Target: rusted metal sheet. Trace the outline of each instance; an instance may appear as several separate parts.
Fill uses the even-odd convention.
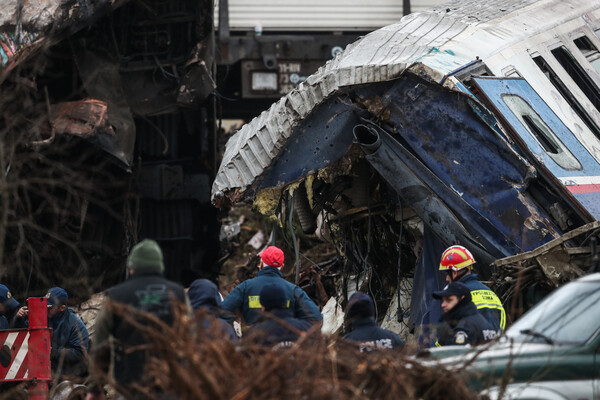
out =
[[[80,101],[60,103],[51,106],[50,125],[46,129],[41,131],[42,136],[50,139],[52,134],[69,134],[84,137],[93,133],[96,128],[103,127],[114,133],[111,126],[107,122],[106,118],[107,108],[106,102],[94,99],[88,99]]]
[[[112,158],[117,160],[119,166],[126,170],[131,169],[124,153],[117,143],[114,130],[107,117],[107,102],[95,99],[86,99],[79,101],[59,103],[51,105],[48,122],[39,126],[38,130],[40,139],[31,143],[31,145],[38,146],[48,145],[54,142],[57,135],[71,135],[85,139],[112,156]]]

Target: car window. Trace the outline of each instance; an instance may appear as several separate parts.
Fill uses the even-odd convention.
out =
[[[543,338],[538,335],[524,334],[523,331],[536,332],[546,337],[558,344],[565,344],[569,343],[582,344],[600,331],[600,281],[573,282],[560,288],[547,297],[513,324],[505,334],[517,341],[538,341]]]

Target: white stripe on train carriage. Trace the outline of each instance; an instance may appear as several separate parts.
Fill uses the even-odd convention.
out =
[[[29,332],[27,332],[26,336],[21,345],[11,365],[9,370],[6,375],[5,379],[9,380],[15,378],[27,354],[28,350],[28,346]]]
[[[564,185],[575,185],[596,184],[600,184],[600,176],[577,176],[575,177],[558,177],[558,178],[561,182]]]

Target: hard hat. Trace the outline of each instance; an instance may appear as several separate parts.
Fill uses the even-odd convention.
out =
[[[446,249],[442,255],[440,263],[439,270],[450,270],[457,271],[466,268],[471,269],[473,264],[476,262],[469,250],[464,247],[459,245],[455,245],[450,247]]]

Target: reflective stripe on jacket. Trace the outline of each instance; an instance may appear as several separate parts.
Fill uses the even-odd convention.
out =
[[[293,313],[293,317],[300,319],[307,320],[312,323],[322,321],[322,316],[319,309],[316,305],[300,287],[283,279],[282,273],[275,267],[265,266],[256,277],[243,282],[234,289],[225,299],[222,304],[222,308],[232,313],[240,311],[246,324],[254,324],[260,317],[261,306],[259,296],[262,288],[268,284],[277,284],[282,286],[286,294],[288,302],[288,307]]]
[[[470,289],[473,303],[474,303],[480,313],[493,325],[496,330],[504,331],[506,324],[506,314],[501,302],[497,295],[488,287],[479,281],[476,273],[472,273],[459,280],[459,282],[463,283]]]

